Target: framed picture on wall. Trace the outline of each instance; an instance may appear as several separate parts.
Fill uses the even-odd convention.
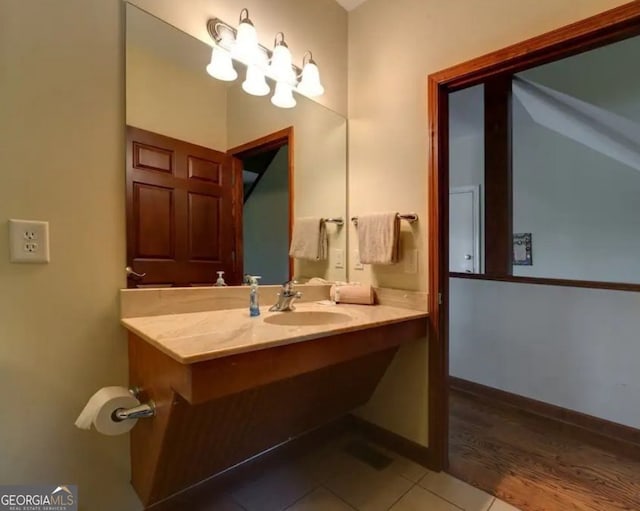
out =
[[[513,238],[513,265],[528,266],[532,266],[533,263],[532,258],[532,233],[514,233]]]

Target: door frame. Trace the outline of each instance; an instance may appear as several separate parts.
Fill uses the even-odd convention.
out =
[[[448,467],[449,401],[449,347],[448,343],[449,299],[448,244],[449,152],[448,95],[452,92],[482,83],[490,78],[505,76],[631,37],[640,35],[640,0],[636,0],[621,6],[519,43],[429,75],[428,80],[428,117],[430,154],[428,167],[429,227],[429,302],[430,307],[429,332],[429,443],[433,468],[445,471]]]
[[[288,235],[289,247],[291,243],[293,226],[295,185],[294,177],[295,165],[294,158],[295,154],[294,147],[294,129],[292,125],[288,127],[235,147],[228,149],[227,153],[233,157],[240,160],[270,150],[276,149],[288,145],[288,165],[289,199],[288,210],[289,214],[288,231]],[[236,179],[236,187],[235,204],[242,207],[243,203],[242,197],[243,193],[242,168],[237,171],[240,173],[239,179]],[[236,232],[236,246],[240,248],[238,257],[243,256],[243,242],[242,229],[240,232]],[[293,258],[289,257],[289,279],[293,279],[294,273],[294,262]]]

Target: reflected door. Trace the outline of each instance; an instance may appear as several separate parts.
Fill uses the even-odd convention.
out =
[[[235,159],[227,154],[136,128],[127,127],[127,263],[142,279],[131,273],[128,282],[128,287],[151,286],[185,286],[210,285],[216,281],[216,271],[224,271],[228,283],[239,282],[241,270],[235,263],[243,258],[238,256],[236,239],[241,236],[242,205],[235,207],[237,173],[242,172]]]
[[[450,231],[449,236],[450,247],[449,254],[449,271],[460,273],[480,273],[480,222],[479,191],[478,187],[451,188],[449,199],[449,206],[450,216],[449,227]]]

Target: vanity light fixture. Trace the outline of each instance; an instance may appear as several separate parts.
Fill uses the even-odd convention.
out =
[[[262,96],[269,94],[271,90],[265,78],[266,75],[276,81],[275,90],[271,102],[280,108],[292,108],[297,104],[293,94],[294,89],[307,97],[317,97],[325,92],[320,80],[319,71],[310,51],[303,56],[303,68],[301,69],[292,63],[292,57],[283,33],[279,32],[275,35],[273,51],[259,44],[256,29],[249,17],[249,11],[245,8],[240,12],[239,25],[236,29],[218,18],[210,19],[207,24],[207,29],[214,42],[211,61],[207,67],[207,71],[212,77],[225,81],[233,81],[238,77],[233,65],[232,58],[246,65],[247,69],[242,88],[248,94]]]
[[[240,12],[239,24],[235,40],[235,44],[233,44],[231,53],[232,57],[249,65],[253,64],[258,57],[259,47],[257,33],[255,28],[252,22],[249,18],[249,10],[245,8]]]
[[[320,81],[319,70],[313,58],[311,51],[307,51],[303,58],[303,67],[300,81],[296,89],[302,94],[309,97],[315,97],[323,95],[325,90]]]
[[[292,58],[291,53],[284,39],[284,33],[280,32],[275,37],[274,42],[274,46],[267,74],[275,80],[278,81],[284,81],[290,79],[292,68]]]
[[[221,36],[220,41],[215,43],[212,49],[212,53],[210,62],[206,67],[207,73],[214,78],[224,81],[234,81],[238,75],[233,66],[231,55],[227,48],[229,46],[230,36],[228,33]]]
[[[282,108],[291,108],[295,107],[297,103],[293,95],[293,89],[290,84],[285,81],[276,81],[275,92],[271,99],[271,103],[276,106]]]
[[[258,96],[264,96],[269,94],[271,90],[266,81],[264,73],[261,69],[256,66],[249,66],[247,69],[245,81],[243,82],[242,87],[245,92],[251,95]]]

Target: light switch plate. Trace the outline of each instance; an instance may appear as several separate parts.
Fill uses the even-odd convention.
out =
[[[9,219],[9,235],[10,261],[14,263],[48,263],[50,259],[49,244],[49,226],[48,222],[42,221],[34,221]]]
[[[364,266],[360,261],[359,251],[355,250],[357,251],[354,251],[354,270],[364,270]]]
[[[345,265],[344,262],[344,250],[342,249],[333,249],[333,255],[334,265],[336,269],[343,269]]]

